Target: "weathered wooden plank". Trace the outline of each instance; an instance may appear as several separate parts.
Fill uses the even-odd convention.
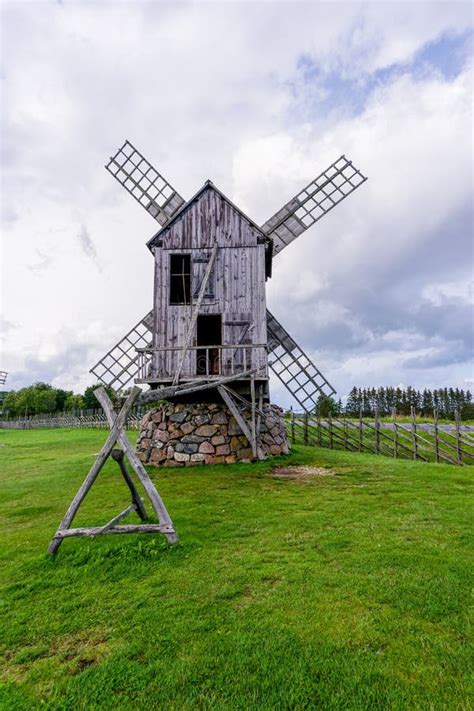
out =
[[[132,512],[136,510],[136,507],[134,503],[132,503],[125,509],[114,517],[107,523],[101,527],[101,534],[106,532],[117,524]]]
[[[118,526],[114,526],[105,530],[103,527],[87,527],[58,530],[53,539],[61,541],[65,538],[80,536],[94,537],[103,534],[119,534],[142,533],[155,533],[170,534],[174,532],[173,527],[166,524],[126,524]]]

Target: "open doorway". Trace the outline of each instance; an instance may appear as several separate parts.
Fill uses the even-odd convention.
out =
[[[212,315],[198,315],[197,322],[197,344],[198,348],[197,353],[196,371],[198,375],[216,375],[220,374],[220,349],[216,348],[210,348],[207,346],[218,346],[222,345],[222,314]],[[203,345],[203,349],[198,347]]]

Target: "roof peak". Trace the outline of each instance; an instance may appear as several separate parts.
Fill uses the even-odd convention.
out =
[[[202,186],[172,217],[169,221],[159,229],[147,243],[148,248],[151,250],[156,243],[170,226],[197,200],[206,189],[211,188],[223,198],[233,208],[257,230],[263,235],[264,234],[261,228],[237,206],[209,179],[207,179]]]

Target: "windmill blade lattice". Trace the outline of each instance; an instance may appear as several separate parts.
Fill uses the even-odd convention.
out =
[[[91,373],[95,375],[100,382],[115,389],[119,390],[124,388],[134,381],[138,374],[138,363],[140,355],[136,349],[150,347],[152,339],[153,311],[145,315],[109,352],[90,369]]]
[[[261,228],[274,242],[273,254],[277,254],[307,229],[313,225],[345,198],[368,179],[343,155],[316,178],[273,216],[263,224]]]
[[[186,202],[182,197],[144,157],[130,142],[126,141],[105,167],[146,210],[163,227]]]
[[[268,363],[271,369],[285,386],[301,407],[308,412],[316,410],[318,397],[321,395],[332,396],[336,391],[273,315],[267,310]]]

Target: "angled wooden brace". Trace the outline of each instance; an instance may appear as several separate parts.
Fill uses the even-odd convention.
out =
[[[134,387],[128,396],[117,417],[115,417],[112,404],[104,388],[100,387],[95,392],[96,397],[101,403],[105,411],[111,430],[107,439],[79,490],[70,505],[51,542],[47,552],[55,554],[65,537],[80,536],[93,536],[106,533],[152,532],[163,533],[170,543],[175,543],[178,539],[171,520],[163,502],[141,462],[132,447],[125,433],[124,428],[128,414],[141,392],[140,388]],[[114,444],[118,441],[149,496],[160,523],[120,526],[115,525],[133,510],[137,510],[142,520],[145,514],[143,504],[139,499],[138,493],[123,461],[118,463],[132,495],[133,504],[116,516],[104,526],[93,528],[69,528],[79,508],[88,492],[104,465],[109,456],[113,453]],[[117,453],[112,457],[117,460]],[[122,459],[119,455],[118,460]]]
[[[254,457],[260,460],[264,460],[266,457],[258,442],[255,424],[255,405],[252,406],[252,423],[250,427],[239,410],[236,403],[233,398],[229,389],[222,385],[218,385],[217,388],[219,393],[227,406],[239,425],[243,433],[247,438],[251,446]],[[252,387],[252,394],[254,397],[253,389]]]

